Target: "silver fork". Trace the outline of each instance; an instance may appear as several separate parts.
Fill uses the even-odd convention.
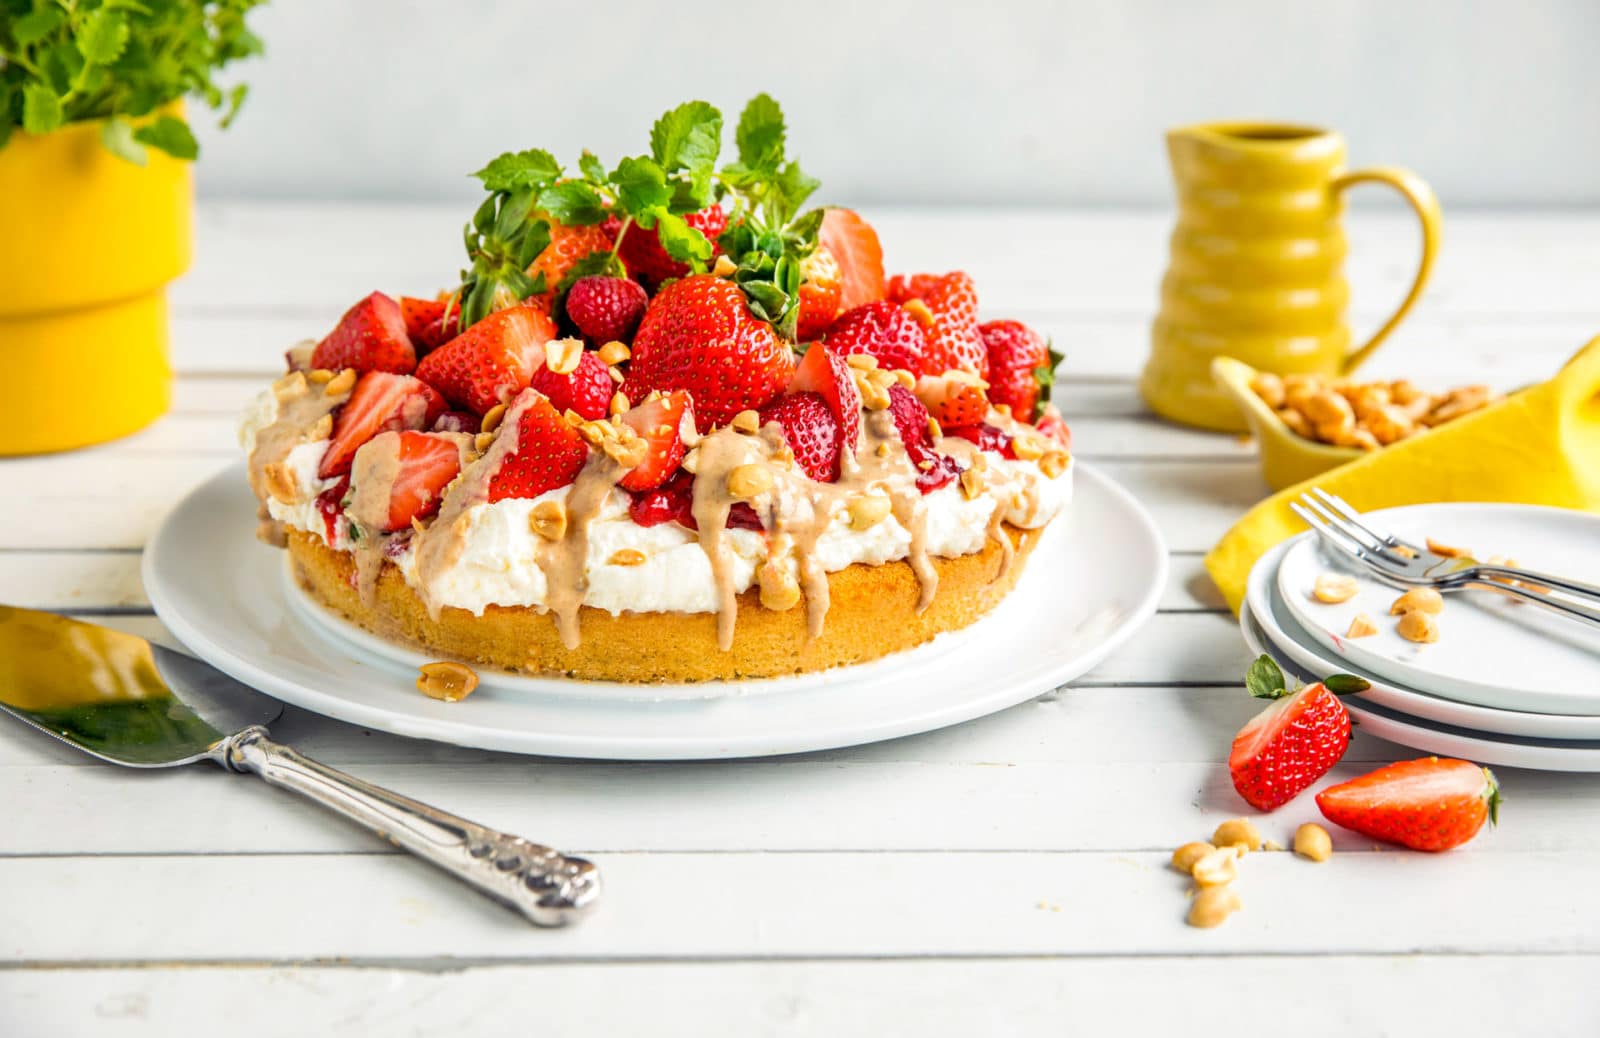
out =
[[[1481,563],[1470,557],[1447,557],[1378,529],[1344,500],[1315,486],[1289,507],[1321,536],[1324,542],[1358,561],[1377,578],[1396,587],[1431,587],[1443,593],[1468,589],[1492,590],[1538,604],[1565,615],[1600,627],[1600,588],[1565,578],[1503,565]]]

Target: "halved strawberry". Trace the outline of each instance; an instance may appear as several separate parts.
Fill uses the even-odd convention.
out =
[[[461,442],[447,435],[412,431],[382,434],[382,438],[393,435],[398,441],[395,451],[398,466],[390,483],[387,520],[382,532],[391,532],[407,528],[414,519],[426,518],[438,512],[446,486],[459,474],[461,462]],[[379,437],[372,441],[372,445],[385,446]]]
[[[799,314],[795,335],[798,342],[811,342],[826,331],[840,312],[842,268],[827,246],[819,244],[813,252],[802,260],[800,270],[803,279],[799,289]]]
[[[1328,820],[1368,836],[1423,851],[1445,851],[1466,842],[1479,832],[1486,820],[1497,824],[1501,796],[1492,771],[1467,761],[1429,757],[1423,759],[1393,763],[1361,777],[1323,790],[1315,797],[1320,810]]]
[[[1270,656],[1263,655],[1251,664],[1245,683],[1253,696],[1275,702],[1250,720],[1233,739],[1228,765],[1234,786],[1246,802],[1260,810],[1272,810],[1294,798],[1332,768],[1343,756],[1350,742],[1350,717],[1336,695],[1360,691],[1370,686],[1362,679],[1340,674],[1292,692],[1286,688],[1282,671]]]
[[[1070,430],[1059,410],[1052,404],[1046,404],[1035,426],[1041,433],[1056,441],[1063,449],[1070,450],[1071,444],[1071,435]]]
[[[884,299],[886,288],[882,248],[875,230],[853,210],[828,208],[819,232],[819,243],[830,251],[840,267],[840,309],[847,310]]]
[[[611,379],[608,366],[592,351],[582,351],[575,368],[565,374],[558,374],[549,368],[549,356],[537,366],[530,377],[529,386],[545,395],[556,409],[563,413],[570,409],[586,419],[595,420],[606,417],[610,401],[617,387]],[[582,348],[578,340],[552,340],[552,344],[568,344]]]
[[[953,436],[968,440],[983,450],[996,452],[1009,459],[1016,457],[1013,447],[1013,438],[1000,428],[986,423],[982,424],[958,426],[945,426],[941,429],[945,437]]]
[[[954,459],[934,449],[928,420],[930,415],[915,394],[899,385],[889,386],[890,412],[909,459],[918,471],[916,482],[920,492],[926,494],[947,485],[959,476],[962,469]]]
[[[487,501],[492,502],[507,498],[530,498],[573,483],[588,457],[588,448],[578,433],[541,393],[526,388],[510,404],[499,435],[513,434],[518,437],[516,450],[505,457],[497,471],[491,476],[487,490]]]
[[[832,408],[820,393],[801,391],[782,396],[759,410],[762,424],[777,422],[782,427],[785,439],[802,469],[813,479],[820,482],[832,482],[838,479],[841,452],[839,425]]]
[[[369,372],[358,380],[350,398],[339,411],[335,419],[331,441],[318,469],[319,478],[330,478],[350,472],[356,450],[383,431],[429,429],[446,408],[445,399],[430,386],[416,377],[382,372]]]
[[[841,437],[842,448],[853,452],[859,443],[862,402],[849,366],[844,357],[831,351],[822,343],[811,345],[800,360],[789,385],[788,393],[812,392],[819,394],[831,410]]]
[[[541,347],[557,333],[550,316],[534,306],[518,305],[492,313],[456,337],[427,355],[417,367],[417,376],[435,387],[455,404],[482,414],[525,388],[542,355]]]
[[[978,302],[975,284],[968,274],[958,271],[942,275],[920,274],[911,276],[897,275],[888,284],[889,298],[898,303],[920,300],[926,311],[923,315],[927,340],[922,373],[935,375],[958,369],[988,377],[988,352],[978,327]]]
[[[645,460],[622,476],[618,484],[630,491],[645,491],[659,486],[678,469],[686,452],[682,433],[683,421],[687,413],[692,428],[692,407],[689,394],[681,389],[661,395],[653,395],[621,415],[621,421],[633,429],[648,444]]]
[[[990,404],[983,385],[976,377],[964,371],[954,370],[941,375],[925,375],[917,381],[916,394],[932,416],[943,426],[964,426],[982,423],[990,411]]]
[[[401,296],[399,304],[409,337],[413,344],[419,358],[455,336],[459,308],[447,299],[425,299]],[[449,310],[449,320],[445,318]]]
[[[844,355],[863,354],[873,356],[882,368],[907,370],[915,374],[921,372],[927,340],[922,324],[899,304],[880,300],[850,309],[839,316],[827,330],[823,340],[833,352]]]
[[[406,324],[398,304],[382,292],[374,292],[347,310],[335,327],[316,347],[311,356],[311,367],[334,370],[353,368],[359,373],[382,371],[403,374],[409,373],[416,368],[416,353],[407,333]]]
[[[659,487],[630,494],[629,515],[637,525],[648,527],[671,521],[676,522],[690,530],[698,530],[698,525],[693,515],[693,490],[694,476],[681,469]],[[749,504],[737,501],[730,509],[725,527],[760,531],[764,528],[759,516]]]

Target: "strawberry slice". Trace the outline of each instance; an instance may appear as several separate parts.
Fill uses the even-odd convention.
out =
[[[1333,823],[1374,838],[1422,851],[1436,852],[1451,849],[1473,838],[1487,820],[1496,825],[1501,798],[1495,778],[1490,770],[1463,760],[1430,758],[1393,763],[1361,777],[1323,790],[1315,797],[1320,811]]]
[[[525,388],[542,358],[542,346],[556,335],[556,328],[548,315],[536,307],[523,305],[496,311],[425,356],[417,368],[417,376],[442,392],[451,402],[481,415]]]
[[[1262,655],[1250,666],[1245,683],[1253,696],[1275,701],[1249,721],[1236,735],[1230,752],[1229,767],[1234,787],[1248,804],[1260,810],[1272,810],[1289,801],[1320,778],[1344,756],[1350,740],[1350,717],[1336,696],[1357,692],[1370,686],[1365,680],[1348,675],[1336,675],[1293,692],[1286,688],[1283,673],[1270,656]]]
[[[382,372],[369,372],[358,380],[350,398],[340,410],[335,420],[330,444],[319,466],[318,475],[323,479],[350,473],[356,450],[381,432],[393,430],[420,430],[429,428],[446,409],[445,400],[430,386],[416,377]]]
[[[947,485],[959,476],[962,469],[954,459],[934,449],[929,423],[929,413],[914,393],[897,384],[889,388],[890,412],[909,459],[917,469],[916,483],[921,493],[926,494]]]
[[[648,444],[645,460],[622,476],[619,483],[626,490],[638,492],[657,488],[677,470],[686,452],[682,434],[682,422],[686,414],[690,416],[691,428],[693,422],[691,401],[688,392],[678,390],[649,398],[622,414],[621,421],[633,429]]]
[[[762,408],[759,413],[762,424],[777,422],[782,427],[785,439],[801,468],[813,479],[820,482],[834,482],[838,479],[841,450],[838,421],[832,409],[821,394],[809,391],[800,391],[781,397]]]
[[[507,498],[530,498],[573,483],[588,457],[588,449],[581,437],[544,396],[533,390],[524,390],[510,405],[500,433],[503,437],[511,429],[518,437],[516,450],[506,456],[489,481],[486,498],[490,503]]]
[[[399,440],[397,451],[398,467],[391,485],[388,507],[388,519],[384,533],[407,528],[414,519],[426,518],[438,512],[445,489],[459,473],[461,465],[461,449],[458,441],[443,435],[413,431],[393,433]]]
[[[459,310],[447,299],[425,299],[403,296],[398,301],[408,334],[420,358],[455,336]],[[446,321],[447,308],[450,316]]]
[[[974,376],[962,371],[951,371],[941,375],[925,375],[918,380],[916,388],[917,395],[929,412],[942,426],[951,427],[981,424],[989,413],[990,404],[982,383]]]
[[[333,370],[353,368],[359,373],[378,371],[407,374],[416,368],[416,353],[407,333],[405,320],[396,301],[380,292],[374,292],[347,310],[335,327],[314,349],[310,362],[312,367]]]
[[[811,346],[802,357],[789,384],[788,393],[812,392],[819,394],[829,407],[843,436],[842,443],[843,449],[854,451],[859,441],[862,401],[849,366],[843,357],[819,343]]]
[[[853,210],[831,208],[826,211],[818,236],[819,244],[832,253],[840,268],[840,310],[847,310],[884,299],[887,293],[882,248],[875,230]]]

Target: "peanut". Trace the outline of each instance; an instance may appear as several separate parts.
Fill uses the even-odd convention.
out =
[[[732,496],[741,500],[748,501],[770,490],[774,483],[774,477],[768,468],[759,464],[743,464],[734,468],[727,477],[727,489]]]
[[[1400,615],[1413,610],[1431,614],[1439,614],[1443,608],[1443,600],[1441,594],[1435,588],[1419,587],[1408,590],[1393,602],[1389,611],[1390,615]]]
[[[629,359],[631,355],[631,350],[627,345],[619,341],[612,340],[601,346],[598,351],[598,357],[601,361],[609,366],[619,364]]]
[[[1407,640],[1418,643],[1436,643],[1439,639],[1439,629],[1437,623],[1430,614],[1417,610],[1412,610],[1404,613],[1397,625],[1397,632]]]
[[[1354,578],[1344,574],[1332,573],[1322,573],[1315,579],[1312,595],[1318,601],[1329,604],[1343,603],[1353,597],[1359,592],[1359,586]]]
[[[566,527],[566,511],[561,501],[547,500],[536,503],[530,512],[529,523],[531,530],[540,537],[554,542],[563,539]]]
[[[1186,874],[1192,874],[1195,864],[1217,849],[1212,844],[1201,841],[1195,841],[1182,845],[1173,851],[1170,861],[1172,867]]]
[[[1220,824],[1214,832],[1211,843],[1220,848],[1237,845],[1241,846],[1247,851],[1258,851],[1262,843],[1262,839],[1258,830],[1247,818],[1234,818]]]
[[[1283,381],[1278,375],[1268,372],[1257,372],[1252,379],[1250,384],[1252,389],[1267,405],[1275,410],[1284,406],[1285,399],[1285,389]]]
[[[632,548],[622,548],[614,552],[608,559],[608,564],[616,566],[629,567],[641,565],[647,561],[647,557],[642,551]]]
[[[1374,620],[1367,613],[1358,613],[1351,621],[1345,635],[1349,639],[1353,639],[1371,636],[1376,633],[1378,629]]]
[[[870,493],[851,499],[846,508],[850,528],[856,530],[866,530],[876,525],[888,516],[891,510],[891,503],[886,496],[876,493]]]
[[[758,412],[747,409],[735,414],[730,424],[737,431],[747,433],[753,433],[759,430],[761,424]]]
[[[456,661],[440,661],[425,664],[420,667],[416,685],[418,690],[431,698],[446,702],[458,702],[475,690],[479,683],[478,675],[469,667]]]
[[[1293,849],[1295,854],[1316,862],[1326,862],[1332,855],[1331,837],[1323,827],[1314,823],[1304,823],[1296,829],[1293,839]]]
[[[1191,903],[1187,917],[1188,924],[1198,928],[1213,928],[1221,924],[1233,913],[1242,909],[1242,903],[1237,893],[1230,887],[1224,886],[1202,888],[1196,895]]]
[[[1438,555],[1449,558],[1463,557],[1470,555],[1470,550],[1466,548],[1453,546],[1428,537],[1424,540],[1428,550]]]
[[[1237,862],[1242,850],[1236,844],[1223,847],[1219,847],[1203,856],[1192,865],[1191,874],[1196,884],[1202,888],[1222,886],[1232,882],[1237,876]]]

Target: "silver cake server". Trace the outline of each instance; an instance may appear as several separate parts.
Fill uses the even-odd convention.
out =
[[[600,895],[599,874],[593,863],[477,824],[324,766],[269,738],[265,725],[279,715],[283,706],[201,661],[125,633],[43,612],[0,605],[0,709],[44,732],[104,760],[135,768],[169,767],[208,759],[234,772],[253,772],[273,785],[299,793],[431,863],[542,926],[561,926],[576,920]]]

